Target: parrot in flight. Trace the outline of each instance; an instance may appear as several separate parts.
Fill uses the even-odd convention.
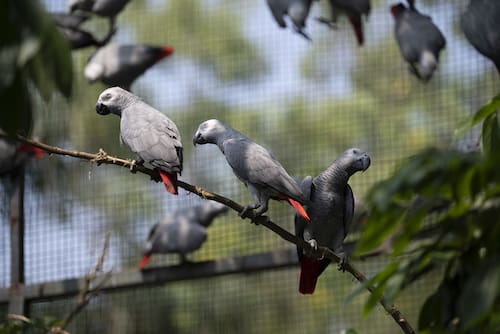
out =
[[[440,52],[445,47],[446,43],[445,38],[437,26],[433,23],[431,18],[418,12],[415,8],[413,2],[409,1],[411,7],[407,8],[401,3],[391,6],[391,12],[395,20],[395,36],[401,53],[403,57],[410,65],[410,71],[420,79],[424,81],[429,81],[438,65]]]
[[[73,50],[84,48],[90,46],[102,47],[107,44],[116,31],[115,29],[111,29],[105,38],[101,41],[96,40],[94,36],[89,32],[80,27],[82,23],[90,18],[86,15],[75,13],[51,13],[52,16],[58,28],[63,34]]]
[[[500,74],[500,2],[497,0],[471,0],[465,12],[462,14],[460,24],[463,31],[467,39],[478,52],[493,61]]]
[[[365,152],[357,148],[350,148],[336,158],[330,166],[315,178],[307,177],[301,182],[300,186],[304,194],[310,198],[307,207],[307,212],[311,220],[307,222],[299,215],[295,215],[295,232],[297,237],[306,240],[315,250],[320,246],[331,248],[341,259],[339,269],[343,270],[348,260],[343,248],[343,242],[348,232],[353,218],[355,202],[352,190],[348,183],[349,179],[355,172],[367,170],[371,163],[369,155]],[[297,247],[301,270],[300,275],[299,292],[303,294],[312,294],[315,289],[317,279],[330,263],[330,259],[325,258],[319,259],[311,257],[301,248]]]
[[[162,113],[149,105],[137,96],[119,87],[113,87],[105,90],[100,94],[96,104],[96,110],[99,115],[106,115],[112,113],[117,115],[121,118],[120,125],[120,138],[138,157],[138,161],[133,163],[141,164],[146,161],[158,170],[167,191],[177,196],[178,191],[177,182],[177,174],[182,173],[183,151],[180,134],[175,123]]]
[[[200,124],[193,138],[193,144],[216,144],[224,155],[234,173],[247,186],[254,203],[247,205],[239,215],[244,218],[248,210],[258,209],[255,215],[261,215],[267,211],[269,199],[284,200],[288,201],[307,222],[309,218],[303,206],[304,200],[302,192],[296,182],[270,152],[236,130],[216,119],[210,119]]]
[[[173,49],[170,45],[161,47],[146,45],[123,45],[114,43],[110,43],[97,50],[89,59],[84,71],[84,76],[92,83],[98,80],[109,86],[118,86],[130,91],[130,87],[135,80],[147,70],[159,61],[173,53]]]
[[[356,37],[357,41],[360,46],[364,44],[364,40],[363,25],[362,17],[364,14],[367,18],[370,13],[371,9],[370,0],[330,0],[331,14],[331,19],[322,18],[322,17],[316,19],[320,22],[326,24],[334,29],[336,26],[337,18],[339,14],[345,14],[348,18],[350,22],[353,27]]]
[[[203,204],[184,209],[179,209],[166,215],[162,221],[156,224],[151,228],[141,261],[137,264],[137,269],[142,270],[150,260],[152,254],[157,254],[178,253],[181,258],[181,263],[187,262],[186,255],[200,248],[207,238],[207,233],[206,228],[210,226],[213,220],[218,216],[228,211],[227,207],[217,202],[209,201]]]
[[[284,19],[285,14],[289,16],[293,24],[294,31],[310,41],[311,39],[304,31],[306,24],[306,20],[309,14],[310,8],[313,0],[267,0],[267,3],[275,20],[278,24],[280,28],[286,28],[286,23]]]

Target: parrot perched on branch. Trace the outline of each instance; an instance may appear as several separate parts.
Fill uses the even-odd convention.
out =
[[[414,7],[413,2],[410,3],[412,7],[408,8],[401,3],[391,6],[391,12],[395,20],[395,36],[403,58],[409,63],[411,72],[423,81],[427,81],[431,78],[439,63],[439,54],[446,44],[445,38],[437,26],[433,23],[431,18],[418,12]]]
[[[310,220],[302,205],[305,201],[301,190],[295,181],[269,151],[236,130],[216,119],[211,119],[200,124],[193,138],[193,145],[210,143],[216,144],[225,156],[234,173],[247,187],[253,200],[253,204],[246,205],[240,216],[244,217],[248,210],[258,209],[255,214],[261,215],[267,211],[269,199],[284,200],[289,202],[305,220]]]
[[[84,71],[85,76],[91,83],[99,80],[109,86],[117,86],[129,90],[132,83],[147,70],[159,61],[173,53],[173,49],[170,45],[161,47],[146,45],[122,45],[114,43],[110,43],[97,50],[89,59]]]
[[[463,31],[467,39],[475,49],[494,63],[500,74],[500,1],[496,0],[471,0],[465,12],[462,14],[460,24]]]
[[[343,242],[348,232],[353,218],[355,202],[352,190],[348,183],[350,176],[359,171],[365,171],[370,165],[370,158],[367,153],[357,148],[351,148],[336,158],[328,168],[313,179],[309,177],[304,179],[301,184],[302,192],[309,196],[309,202],[307,206],[307,212],[311,220],[307,222],[299,215],[295,215],[295,230],[297,237],[301,238],[310,243],[315,250],[320,246],[329,248],[342,258],[339,267],[342,271],[348,260],[343,248]],[[325,258],[321,259],[311,257],[301,248],[297,246],[297,250],[301,268],[299,290],[303,294],[312,294],[315,289],[317,279],[330,263],[330,259]]]
[[[115,32],[115,29],[111,29],[107,35],[102,41],[98,41],[91,33],[85,30],[80,27],[82,23],[88,20],[89,16],[76,13],[51,13],[52,16],[58,28],[63,34],[73,50],[79,49],[91,46],[101,47],[107,44]]]
[[[341,14],[345,14],[348,18],[354,30],[358,44],[363,46],[364,42],[364,38],[362,17],[364,14],[367,18],[370,13],[371,9],[370,0],[330,0],[331,14],[332,19],[320,18],[316,19],[322,23],[326,24],[332,28],[336,28],[337,17]]]
[[[99,115],[106,115],[112,113],[117,115],[121,118],[120,125],[120,138],[138,157],[137,165],[146,161],[158,170],[167,191],[173,194],[178,194],[177,175],[182,172],[183,152],[180,134],[175,123],[162,113],[146,103],[137,96],[119,87],[114,87],[104,90],[97,99],[96,110]]]
[[[157,254],[178,253],[181,258],[181,262],[186,262],[186,254],[190,253],[200,248],[207,238],[207,233],[206,228],[210,226],[213,220],[218,216],[228,211],[228,207],[216,202],[210,201],[205,203],[185,209],[179,209],[174,212],[170,213],[160,222],[156,224],[151,228],[145,248],[143,256],[137,267],[141,271],[149,261],[152,254]]]
[[[303,31],[306,25],[306,21],[309,14],[310,8],[313,0],[267,0],[268,5],[274,18],[278,24],[280,28],[286,28],[286,23],[284,19],[285,15],[289,16],[292,22],[294,31],[301,35],[308,40],[312,39]]]

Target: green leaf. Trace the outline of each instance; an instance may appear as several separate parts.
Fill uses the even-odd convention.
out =
[[[498,117],[497,112],[491,114],[485,119],[483,124],[482,139],[483,149],[486,155],[492,155],[500,153],[500,129]]]
[[[460,137],[474,126],[487,117],[492,114],[500,108],[500,94],[492,99],[489,103],[483,106],[472,116],[464,121],[455,132],[455,139]]]
[[[0,128],[8,134],[12,135],[19,132],[25,134],[29,133],[33,120],[31,100],[29,92],[27,88],[26,82],[22,73],[18,72],[12,84],[0,94],[0,103],[5,108],[3,112],[0,113]]]

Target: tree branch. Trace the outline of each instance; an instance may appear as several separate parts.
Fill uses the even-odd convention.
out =
[[[52,146],[17,135],[17,139],[22,142],[32,145],[52,154],[68,156],[91,161],[97,163],[97,165],[106,164],[116,165],[130,169],[134,167],[136,171],[150,176],[152,180],[160,181],[158,171],[141,165],[135,165],[131,160],[123,159],[111,156],[100,148],[97,154],[64,149]],[[274,223],[267,216],[257,216],[253,211],[249,211],[245,217],[256,223],[264,226],[280,236],[281,238],[302,248],[318,257],[326,257],[339,264],[340,258],[333,251],[325,247],[319,247],[315,250],[304,240],[297,237]],[[244,207],[232,200],[215,193],[210,192],[200,187],[178,180],[178,186],[205,199],[212,200],[224,204],[239,213],[243,211]],[[408,321],[398,309],[393,305],[389,305],[383,297],[378,301],[388,314],[389,313],[396,322],[406,334],[414,334],[415,331]],[[358,270],[349,263],[347,263],[344,270],[348,272],[360,283],[366,284],[367,278]],[[371,294],[373,291],[373,287],[367,285],[366,288]]]

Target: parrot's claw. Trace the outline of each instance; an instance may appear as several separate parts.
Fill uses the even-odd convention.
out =
[[[135,160],[135,159],[131,161],[130,170],[130,172],[135,174],[137,171],[137,166],[142,166],[144,162],[145,161],[141,159],[137,160]]]
[[[314,239],[312,239],[307,241],[311,248],[311,250],[308,250],[304,253],[307,253],[305,254],[311,257],[315,255],[314,254],[318,249],[318,244],[316,240]]]
[[[296,33],[297,33],[304,37],[304,38],[310,42],[312,42],[312,39],[301,29],[295,28]]]
[[[346,254],[340,256],[340,260],[338,264],[338,270],[342,272],[345,272],[346,268],[347,263],[348,265],[348,258]]]
[[[331,29],[333,30],[337,30],[337,26],[336,22],[332,21],[332,20],[321,17],[315,17],[316,21],[322,23],[326,25]]]
[[[253,220],[255,217],[261,215],[257,212],[256,211],[253,215],[248,212],[251,211],[260,207],[260,205],[256,204],[249,204],[245,206],[242,211],[238,214],[242,219],[249,218]]]

